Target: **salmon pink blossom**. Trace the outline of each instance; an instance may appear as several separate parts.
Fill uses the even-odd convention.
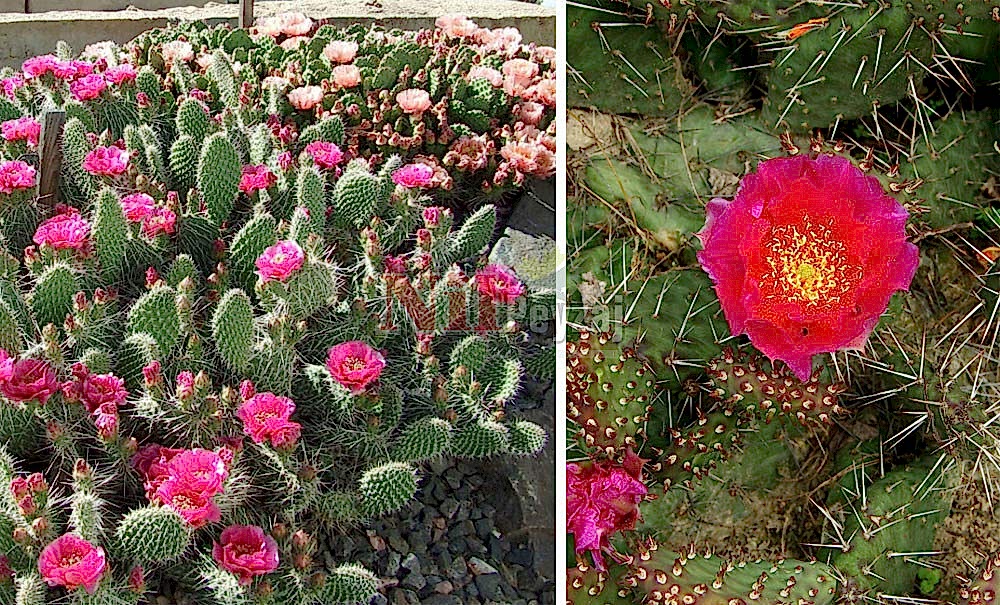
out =
[[[304,263],[304,252],[298,244],[290,239],[278,243],[266,249],[256,261],[257,272],[263,282],[277,281],[285,283]]]
[[[419,117],[428,109],[431,107],[431,100],[428,92],[420,89],[406,89],[397,94],[396,100],[403,112],[407,114]]]
[[[435,24],[437,28],[443,31],[446,37],[451,38],[461,38],[473,36],[479,29],[476,23],[463,15],[457,14],[448,14],[437,18]]]
[[[241,585],[249,585],[254,577],[269,574],[277,569],[279,562],[277,542],[259,527],[251,526],[234,525],[228,527],[221,533],[219,541],[213,544],[212,556],[220,567],[236,575]]]
[[[362,341],[348,341],[335,346],[329,350],[326,366],[333,378],[340,384],[355,394],[363,392],[370,383],[378,379],[386,364],[383,355]]]
[[[707,221],[699,236],[704,248],[697,254],[702,267],[711,276],[732,335],[747,334],[753,345],[771,359],[784,361],[802,381],[812,374],[813,354],[863,348],[894,292],[908,289],[920,259],[917,247],[906,241],[907,210],[885,193],[877,179],[866,176],[848,159],[827,155],[770,159],[760,163],[756,172],[743,178],[734,200],[715,198],[707,204]]]
[[[154,238],[161,234],[173,234],[176,230],[176,214],[168,208],[161,206],[155,206],[141,221],[143,234],[150,238]]]
[[[318,86],[306,86],[293,89],[288,94],[288,98],[291,105],[298,110],[311,110],[322,102],[323,98],[323,89]]]
[[[119,65],[113,66],[107,69],[104,74],[106,80],[111,83],[118,85],[128,81],[134,81],[137,77],[137,72],[134,66],[128,63],[124,63]]]
[[[147,194],[143,193],[133,193],[122,198],[121,203],[123,211],[127,220],[131,222],[139,222],[151,214],[155,206],[155,200]]]
[[[333,82],[338,88],[351,88],[356,86],[361,83],[361,70],[356,66],[352,64],[350,65],[336,65],[331,71]]]
[[[64,534],[46,546],[39,555],[38,568],[43,580],[50,586],[61,586],[72,591],[82,586],[89,595],[95,592],[106,569],[106,557],[103,549],[74,534]]]
[[[304,36],[309,33],[313,26],[313,21],[303,13],[286,13],[279,16],[281,21],[281,33],[290,36]]]
[[[182,40],[168,42],[163,44],[161,52],[164,62],[168,65],[178,62],[184,63],[194,59],[194,51],[191,44]]]
[[[323,50],[324,57],[332,63],[343,64],[347,64],[353,62],[357,54],[358,46],[357,42],[343,41],[332,41]]]

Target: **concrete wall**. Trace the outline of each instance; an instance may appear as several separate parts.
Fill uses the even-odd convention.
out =
[[[52,11],[64,11],[71,7],[75,10],[100,11],[117,11],[133,7],[140,10],[157,10],[161,9],[191,6],[205,6],[210,0],[27,0],[28,8],[27,13],[36,13]],[[16,12],[24,12],[23,8],[24,0],[11,0],[23,6]],[[0,1],[0,7],[5,6]]]
[[[555,11],[535,4],[513,0],[381,0],[376,6],[368,0],[301,0],[257,2],[255,9],[257,16],[265,16],[294,11],[302,12],[315,19],[322,19],[336,26],[345,27],[356,23],[381,25],[388,28],[415,29],[433,27],[435,19],[442,14],[461,13],[475,20],[479,25],[492,28],[514,26],[520,29],[526,42],[555,45]],[[238,5],[209,3],[202,7],[173,8],[153,11],[129,10],[114,12],[88,11],[59,11],[31,14],[0,14],[0,66],[18,66],[28,57],[52,52],[58,40],[64,40],[77,51],[89,44],[110,39],[123,44],[146,30],[164,26],[175,20],[201,20],[213,25],[223,22],[238,23]]]

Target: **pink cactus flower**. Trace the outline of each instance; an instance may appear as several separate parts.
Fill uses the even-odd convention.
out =
[[[528,101],[523,101],[515,107],[515,112],[522,122],[529,125],[537,126],[541,121],[545,113],[545,106],[539,103]]]
[[[121,203],[124,214],[127,220],[131,222],[140,222],[151,214],[155,206],[155,200],[147,194],[143,193],[133,193],[122,198]]]
[[[117,435],[119,421],[118,408],[114,403],[108,402],[100,406],[93,414],[94,422],[97,429],[98,436],[105,440],[109,440]]]
[[[134,81],[137,77],[137,72],[134,66],[128,63],[124,63],[119,65],[113,66],[107,69],[104,74],[106,80],[111,83],[116,85],[120,85],[125,82]]]
[[[403,112],[407,114],[419,117],[428,109],[431,107],[431,100],[428,92],[420,89],[407,89],[397,94],[396,100]]]
[[[480,295],[495,303],[513,304],[527,290],[510,268],[497,264],[490,264],[475,273],[475,281]]]
[[[239,190],[249,195],[261,190],[265,190],[274,185],[277,180],[275,176],[266,165],[248,165],[243,167],[241,177],[239,184]]]
[[[24,162],[19,160],[9,160],[0,162],[0,193],[11,194],[17,191],[30,189],[34,187],[36,174],[35,168]]]
[[[470,82],[476,79],[485,79],[492,85],[497,88],[501,87],[503,82],[503,74],[498,70],[487,66],[479,65],[475,65],[470,68],[467,75],[467,78]]]
[[[333,143],[317,141],[308,144],[305,150],[312,158],[316,165],[325,169],[331,169],[336,167],[344,161],[345,155],[337,145]]]
[[[25,86],[25,80],[23,76],[19,74],[14,75],[6,78],[0,79],[0,87],[5,97],[12,100],[15,98],[17,91]]]
[[[290,421],[290,416],[295,410],[295,404],[291,399],[268,392],[256,394],[246,399],[237,411],[237,417],[242,421],[245,433],[256,443],[263,443],[269,440],[274,447],[287,447],[293,445],[297,440],[300,433],[301,426],[297,423]]]
[[[422,217],[427,228],[434,228],[439,226],[441,222],[441,218],[446,215],[449,211],[441,207],[435,207],[427,207],[422,212]]]
[[[117,406],[123,404],[128,396],[128,392],[125,388],[124,380],[112,374],[89,374],[80,382],[78,394],[80,400],[91,414],[96,413],[101,406],[109,403]]]
[[[278,547],[276,541],[259,527],[234,525],[228,527],[221,533],[219,542],[214,543],[212,553],[213,557],[220,567],[236,575],[241,585],[249,585],[254,577],[266,575],[276,570],[279,563]]]
[[[39,555],[38,564],[39,571],[44,581],[50,586],[61,586],[69,590],[74,590],[82,586],[88,594],[94,594],[106,569],[106,557],[103,549],[74,534],[64,534],[46,546]]]
[[[360,341],[350,341],[333,346],[329,351],[326,366],[333,378],[340,384],[355,394],[363,392],[368,385],[379,378],[386,364],[385,360],[382,354],[365,343]]]
[[[0,392],[9,400],[20,403],[36,401],[41,405],[45,405],[50,397],[60,391],[60,385],[53,370],[46,361],[34,359],[23,359],[12,364],[10,378],[0,383]]]
[[[539,73],[539,66],[535,63],[527,59],[515,58],[507,61],[503,64],[501,70],[505,78],[505,82],[509,82],[515,90],[522,90],[533,84],[535,79]]]
[[[57,250],[68,249],[79,250],[85,246],[90,232],[90,224],[84,220],[76,209],[70,209],[48,219],[39,225],[33,237],[33,241],[39,246],[47,246]]]
[[[180,62],[185,63],[191,61],[194,57],[194,51],[192,45],[186,41],[179,40],[168,42],[163,44],[161,51],[165,64],[170,65],[176,62]]]
[[[147,498],[155,502],[155,495],[160,485],[169,478],[169,464],[171,460],[185,450],[174,448],[167,448],[157,444],[150,444],[139,450],[132,458],[131,463],[144,476],[144,486]]]
[[[23,141],[32,147],[36,147],[38,143],[41,130],[41,124],[33,118],[25,116],[20,118],[3,122],[0,126],[0,132],[5,140],[9,142],[16,141]]]
[[[278,156],[278,164],[282,171],[287,172],[294,166],[294,157],[290,151],[283,151]]]
[[[513,27],[506,27],[497,29],[481,29],[475,33],[475,40],[480,46],[483,51],[500,53],[509,57],[521,49],[522,36],[519,30]]]
[[[802,381],[812,375],[812,356],[818,353],[862,349],[894,292],[908,289],[919,262],[918,247],[906,241],[907,211],[883,190],[877,179],[866,176],[847,159],[823,154],[816,158],[800,156],[767,160],[759,164],[756,173],[744,177],[734,200],[714,199],[707,204],[707,223],[698,235],[704,247],[697,255],[702,267],[712,279],[732,335],[747,334],[752,344],[771,359],[784,361]]]
[[[74,98],[79,101],[87,101],[95,99],[99,97],[107,87],[107,83],[102,75],[96,74],[91,74],[73,81],[70,85],[70,91]]]
[[[9,585],[13,582],[15,574],[7,556],[0,555],[0,585]]]
[[[343,64],[347,64],[353,62],[358,52],[358,45],[356,42],[344,41],[332,41],[323,50],[323,54],[326,59],[332,63]]]
[[[544,178],[554,173],[555,167],[555,154],[540,141],[510,141],[501,148],[500,154],[514,170],[524,175],[534,175]]]
[[[287,240],[278,243],[266,249],[256,261],[257,273],[264,283],[274,281],[285,282],[298,270],[303,266],[305,257],[302,249],[295,241]]]
[[[434,169],[426,164],[418,163],[412,163],[404,166],[392,173],[392,181],[398,185],[407,188],[423,188],[428,187],[433,183]]]
[[[83,163],[83,168],[93,175],[116,176],[123,174],[128,168],[130,159],[129,154],[126,150],[116,146],[98,147],[87,153]]]
[[[171,235],[175,233],[177,216],[175,212],[163,206],[156,206],[141,221],[142,230],[143,234],[150,238],[154,238],[162,234]]]
[[[331,71],[333,82],[337,88],[352,88],[359,85],[362,80],[362,75],[360,69],[356,66],[352,64],[350,65],[336,65]]]
[[[10,380],[14,374],[14,367],[15,359],[9,356],[9,354],[6,350],[0,349],[0,384]]]
[[[296,109],[301,110],[310,110],[321,104],[324,95],[322,87],[316,86],[305,86],[291,90],[288,94],[289,103]]]
[[[624,466],[612,461],[599,462],[567,463],[567,486],[566,499],[568,532],[573,534],[576,553],[590,551],[597,569],[605,568],[601,552],[610,548],[610,537],[621,530],[633,530],[640,516],[638,505],[649,491],[641,479],[641,462],[634,464],[638,457],[631,453]]]
[[[175,394],[178,399],[185,400],[189,399],[194,396],[195,386],[195,381],[194,374],[189,371],[180,371],[176,377],[175,382]]]
[[[311,30],[314,24],[312,20],[302,13],[286,13],[279,16],[281,20],[281,33],[287,36],[306,36]]]
[[[435,23],[436,27],[442,31],[447,38],[465,38],[473,36],[479,29],[476,23],[463,15],[457,14],[448,14],[437,18]]]
[[[549,107],[555,107],[556,101],[556,83],[554,78],[545,78],[530,86],[522,93],[521,97],[527,100],[537,102]]]
[[[214,495],[210,493],[168,478],[158,488],[155,495],[155,501],[169,507],[179,514],[191,527],[197,529],[209,523],[218,523],[221,519],[221,511],[213,499]]]
[[[297,36],[288,38],[280,43],[281,48],[288,50],[295,50],[310,40],[310,38],[306,36]]]
[[[29,58],[22,63],[22,70],[26,78],[36,78],[54,71],[59,61],[55,55],[49,54]]]

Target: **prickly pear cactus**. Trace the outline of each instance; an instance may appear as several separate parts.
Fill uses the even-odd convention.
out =
[[[536,45],[521,45],[514,29],[495,33],[467,22],[469,39],[450,35],[442,28],[406,33],[363,28],[311,30],[296,50],[265,33],[188,23],[145,33],[127,45],[97,44],[78,57],[63,43],[56,54],[30,58],[18,72],[5,69],[0,199],[0,603],[134,605],[151,602],[167,587],[196,603],[232,605],[363,603],[385,584],[358,563],[324,561],[315,532],[366,524],[401,510],[417,497],[424,463],[448,456],[474,458],[535,456],[547,446],[546,429],[519,416],[529,320],[555,315],[554,300],[527,286],[509,266],[487,261],[498,219],[498,206],[484,202],[554,171],[554,52]],[[60,190],[54,199],[38,197],[38,145],[42,107],[65,110]],[[335,39],[357,42],[357,56],[348,59],[323,50]],[[469,125],[459,123],[446,100],[459,91]],[[427,72],[446,68],[448,78],[430,96]],[[477,63],[487,84],[470,93],[465,84]]]
[[[1000,4],[992,0],[969,2],[798,3],[781,1],[625,2],[587,0],[567,8],[568,189],[567,245],[568,359],[568,459],[642,463],[638,476],[652,495],[638,504],[642,520],[626,530],[600,522],[613,507],[573,504],[574,531],[613,533],[602,551],[609,579],[617,567],[638,561],[649,538],[670,552],[685,553],[690,542],[729,560],[819,560],[832,580],[825,603],[988,602],[997,547],[1000,434],[995,428],[998,301],[1000,130],[997,97]],[[700,592],[680,583],[696,560],[672,554],[662,562],[662,591],[643,567],[628,577],[631,602],[753,602],[748,596],[713,593],[710,579]],[[888,288],[862,321],[865,303],[845,282],[822,282],[852,269],[851,263],[824,245],[851,239],[832,227],[871,197],[892,210],[893,219],[865,219],[869,233],[849,245],[870,285]],[[638,382],[625,380],[579,351],[606,351],[612,368],[643,367],[650,394],[642,413],[634,412]],[[828,328],[835,337],[794,364],[783,356]],[[866,251],[890,241],[901,242],[880,270]],[[759,602],[815,602],[817,596],[771,596]],[[824,216],[831,231],[791,228]],[[575,334],[610,334],[593,348]],[[837,175],[817,176],[826,165],[840,167]],[[775,176],[775,166],[803,168]]]

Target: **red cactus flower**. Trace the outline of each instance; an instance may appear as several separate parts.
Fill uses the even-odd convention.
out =
[[[734,200],[714,199],[707,206],[707,224],[698,235],[704,247],[697,257],[713,282],[732,334],[747,334],[754,345],[772,360],[784,360],[801,380],[809,379],[813,354],[863,347],[894,292],[908,289],[919,261],[918,247],[905,241],[906,210],[883,190],[876,178],[867,177],[847,159],[825,155],[814,158],[802,156],[761,161],[755,174],[744,177]]]
[[[603,570],[604,564],[601,552],[610,549],[610,537],[619,531],[633,529],[640,516],[638,505],[649,491],[641,479],[642,460],[632,453],[623,465],[610,461],[599,462],[567,463],[567,523],[569,533],[573,534],[576,553],[590,551],[596,567]]]
[[[371,347],[366,343],[359,341],[350,341],[333,346],[329,351],[326,366],[335,380],[353,393],[357,394],[364,391],[368,384],[378,379],[387,363],[381,353]]]

